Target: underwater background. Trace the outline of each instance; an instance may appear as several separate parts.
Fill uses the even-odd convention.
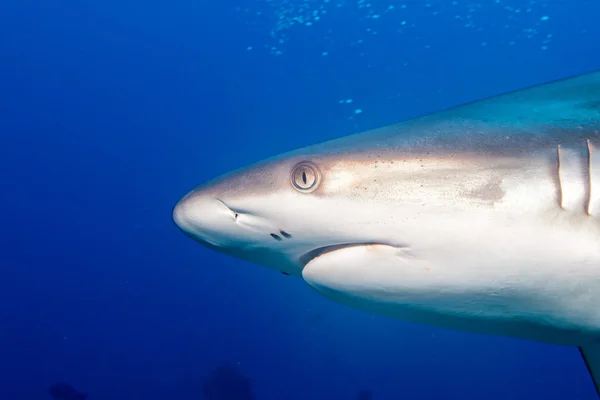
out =
[[[596,0],[174,0],[170,1],[110,0],[3,0],[0,9],[0,400],[51,399],[47,387],[62,380],[89,394],[89,400],[212,400],[205,395],[206,379],[218,366],[231,365],[247,378],[256,400],[356,399],[360,390],[371,391],[373,400],[453,398],[468,399],[595,399],[597,395],[578,350],[515,339],[457,332],[375,316],[338,305],[318,295],[300,280],[208,250],[183,235],[170,219],[174,202],[195,186],[212,177],[281,152],[395,122],[460,103],[600,68],[600,3]]]

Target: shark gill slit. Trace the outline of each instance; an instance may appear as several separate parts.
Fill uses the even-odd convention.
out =
[[[563,201],[563,187],[561,175],[561,148],[559,144],[557,147],[557,165],[558,187],[558,196],[559,204],[560,208],[564,210],[565,209]]]
[[[585,155],[581,161],[583,165],[583,171],[584,191],[585,200],[584,209],[587,216],[591,215],[592,193],[592,155],[591,151],[590,143],[588,139],[586,139]]]
[[[589,139],[587,139],[586,142],[588,158],[588,183],[589,187],[588,194],[588,200],[586,210],[587,214],[591,216],[592,215],[593,195],[593,159],[592,146]]]
[[[594,183],[595,175],[593,170],[597,163],[595,163],[595,150],[593,145],[590,140],[586,140],[585,145],[585,149],[581,148],[564,148],[559,145],[557,147],[558,193],[560,206],[562,210],[573,212],[583,212],[589,216],[594,215],[596,206],[595,201]]]
[[[600,171],[597,169],[600,168],[600,153],[598,152],[593,140],[589,139],[586,140],[588,152],[589,186],[589,199],[587,212],[589,216],[598,217],[600,213],[600,193],[597,188],[600,184]]]

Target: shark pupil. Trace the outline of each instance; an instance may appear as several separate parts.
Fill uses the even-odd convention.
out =
[[[291,177],[291,182],[296,189],[302,192],[309,193],[315,190],[319,184],[320,178],[319,172],[316,166],[309,162],[302,162],[296,166],[292,172]]]

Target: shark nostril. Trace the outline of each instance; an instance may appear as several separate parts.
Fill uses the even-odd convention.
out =
[[[281,237],[273,233],[270,234],[275,240],[280,241],[283,239]]]
[[[239,214],[238,212],[234,210],[230,207],[222,200],[218,198],[215,199],[219,201],[219,202],[229,210],[236,221],[238,220]]]
[[[281,235],[288,239],[292,237],[293,236],[285,231],[281,230],[280,231]]]

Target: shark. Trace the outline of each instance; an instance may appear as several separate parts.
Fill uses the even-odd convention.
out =
[[[348,135],[280,154],[211,179],[182,196],[172,210],[173,220],[182,232],[208,248],[304,280],[314,291],[337,303],[374,314],[456,330],[518,338],[578,348],[600,395],[600,69],[481,99],[401,121],[388,126]]]

